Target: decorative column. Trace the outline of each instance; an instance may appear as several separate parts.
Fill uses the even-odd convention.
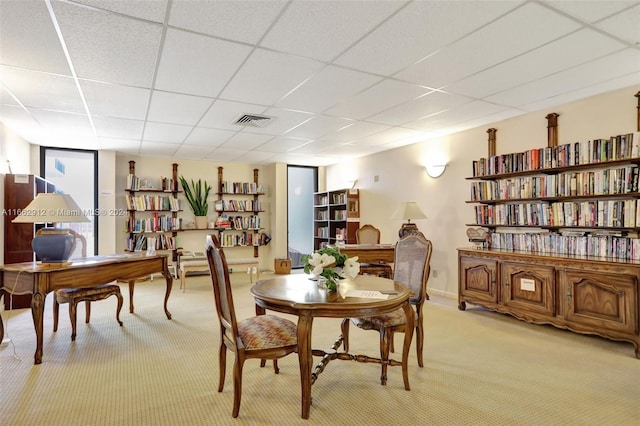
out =
[[[497,129],[493,128],[489,128],[488,130],[487,128],[488,138],[488,155],[489,157],[497,155],[496,154],[496,135]]]
[[[548,147],[558,147],[558,124],[557,119],[560,114],[554,113],[550,113],[545,117],[548,121]]]

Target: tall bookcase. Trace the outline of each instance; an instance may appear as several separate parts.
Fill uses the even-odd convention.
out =
[[[318,192],[314,193],[313,223],[314,231],[314,250],[317,250],[328,245],[334,244],[341,238],[346,244],[356,244],[355,234],[359,226],[360,209],[359,196],[359,189],[342,189],[340,190]]]
[[[470,203],[475,204],[475,223],[469,224],[490,230],[489,249],[458,249],[459,287],[459,309],[464,310],[468,302],[533,323],[547,324],[585,334],[595,334],[609,339],[628,341],[634,345],[636,357],[640,358],[640,196],[638,189],[640,171],[639,133],[629,133],[607,138],[561,145],[557,144],[557,114],[548,114],[549,141],[547,147],[514,154],[497,155],[490,137],[489,156],[473,163]],[[640,108],[638,108],[638,125],[640,131]]]
[[[34,261],[34,254],[31,244],[37,230],[44,225],[27,223],[23,224],[12,223],[21,210],[25,208],[39,193],[47,193],[56,192],[54,184],[38,176],[30,174],[6,174],[5,179],[4,212],[4,264]],[[13,295],[10,302],[10,298],[7,294],[4,299],[5,309],[17,309],[30,307],[31,301],[31,295]]]
[[[217,199],[214,204],[215,210],[218,215],[215,227],[222,246],[226,248],[253,247],[253,257],[259,257],[259,246],[267,244],[270,240],[263,231],[260,213],[264,212],[261,199],[264,194],[264,188],[259,182],[259,169],[253,169],[253,180],[249,182],[241,182],[225,181],[223,175],[223,166],[218,166],[218,175]]]
[[[135,170],[135,161],[129,161],[129,172],[125,189],[128,216],[126,231],[128,233],[126,251],[142,251],[147,250],[150,236],[155,238],[155,250],[169,250],[172,254],[172,260],[177,260],[176,245],[177,232],[182,229],[182,220],[177,216],[180,211],[178,197],[178,182],[177,178],[178,164],[174,163],[172,167],[171,177],[165,178],[158,178],[150,182],[137,176]]]

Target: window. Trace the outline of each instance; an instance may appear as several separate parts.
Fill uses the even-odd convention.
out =
[[[302,255],[313,253],[313,210],[314,194],[317,190],[317,167],[292,166],[288,166],[287,171],[287,185],[288,189],[287,202],[287,211],[288,221],[287,225],[288,237],[288,256],[291,260],[292,268],[301,268],[304,266],[301,261]]]

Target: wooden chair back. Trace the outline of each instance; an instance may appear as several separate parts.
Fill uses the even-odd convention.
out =
[[[211,275],[216,307],[221,328],[221,336],[229,347],[233,350],[237,347],[236,342],[236,338],[238,335],[238,329],[234,305],[228,268],[225,255],[220,245],[219,241],[215,235],[208,235],[206,241],[206,253]]]
[[[422,304],[426,298],[427,283],[430,272],[430,261],[432,253],[432,244],[420,231],[413,231],[398,241],[395,246],[394,269],[394,280],[401,282],[409,287],[415,292],[415,296],[409,300],[414,304]]]
[[[370,224],[366,224],[356,230],[356,244],[380,244],[381,233],[379,229]]]

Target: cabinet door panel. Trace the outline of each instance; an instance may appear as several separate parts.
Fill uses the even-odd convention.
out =
[[[551,316],[555,315],[555,271],[553,267],[527,264],[523,263],[504,262],[501,266],[501,278],[503,285],[502,292],[503,296],[502,300],[505,306],[525,310],[532,313],[537,313]]]
[[[599,329],[638,334],[638,313],[636,308],[638,297],[638,276],[629,274],[606,273],[578,270],[565,270],[562,274],[567,303],[565,316],[567,320],[573,323]]]
[[[461,299],[468,297],[471,299],[493,303],[497,303],[498,299],[496,278],[497,280],[497,260],[465,257],[460,257],[459,262],[459,290]]]

